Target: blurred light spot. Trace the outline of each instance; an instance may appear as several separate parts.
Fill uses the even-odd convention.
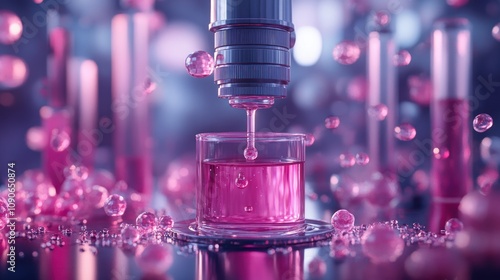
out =
[[[12,44],[20,38],[22,34],[22,23],[18,16],[11,11],[1,10],[0,13],[0,43],[7,44]]]
[[[294,93],[292,96],[294,102],[299,108],[304,109],[310,109],[315,108],[324,104],[327,99],[328,95],[327,86],[324,80],[317,76],[311,75],[303,79],[298,82],[295,88]]]
[[[296,43],[293,49],[293,55],[295,60],[299,65],[304,66],[311,66],[315,64],[319,59],[321,54],[322,48],[322,38],[320,33],[315,27],[309,26],[305,26],[303,27],[299,27],[296,31],[296,37],[297,35]]]
[[[27,73],[28,73],[26,64],[23,60],[17,57],[8,55],[2,55],[0,58],[0,87],[12,88],[17,87],[23,84],[27,77]]]
[[[418,118],[420,113],[419,106],[414,103],[406,101],[405,101],[400,104],[400,108],[399,111],[401,115],[401,119],[407,121],[409,121],[414,120]]]
[[[47,144],[47,139],[46,134],[43,128],[41,127],[32,127],[30,128],[29,128],[26,134],[26,143],[28,147],[32,150],[37,151],[44,149]]]
[[[395,37],[397,42],[399,46],[405,48],[410,47],[416,44],[420,38],[421,32],[421,23],[419,17],[415,12],[411,11],[404,11],[397,15],[395,20],[396,32]]]

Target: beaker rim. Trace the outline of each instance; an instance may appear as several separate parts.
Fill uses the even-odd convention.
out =
[[[269,141],[274,142],[301,141],[305,141],[307,135],[300,133],[294,133],[272,132],[257,132],[253,135],[256,142],[263,141],[267,142]],[[202,133],[196,134],[196,140],[199,141],[213,142],[216,141],[240,141],[245,140],[249,137],[247,132],[209,132],[207,133]]]

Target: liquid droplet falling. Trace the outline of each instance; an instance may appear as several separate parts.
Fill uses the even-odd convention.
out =
[[[237,178],[235,179],[235,183],[238,188],[243,189],[247,187],[248,183],[248,181],[243,174],[239,173]]]
[[[492,34],[493,38],[497,40],[498,41],[500,41],[500,23],[497,23],[492,29]]]
[[[333,129],[337,128],[340,124],[340,120],[339,117],[335,116],[330,116],[325,119],[325,128],[329,129]]]
[[[258,152],[256,148],[254,147],[246,147],[244,151],[244,155],[247,160],[255,160],[258,156]]]
[[[347,153],[342,153],[344,154],[340,154],[339,158],[340,164],[341,167],[346,168],[351,167],[355,165],[356,161],[355,157],[351,154]]]
[[[15,14],[9,11],[3,10],[0,13],[0,43],[5,44],[11,44],[18,40],[21,36],[23,31],[23,26],[21,21],[19,17]]]
[[[51,133],[50,144],[52,149],[56,151],[61,152],[65,150],[69,147],[70,143],[70,136],[64,131],[58,129],[54,129]]]
[[[415,138],[416,134],[416,130],[411,124],[407,123],[404,123],[397,126],[394,128],[395,137],[398,139],[402,141],[409,141]]]
[[[355,219],[354,215],[348,211],[344,209],[342,209],[337,211],[332,215],[331,219],[331,223],[334,228],[338,231],[348,231],[352,229],[354,225]]]
[[[245,212],[252,212],[253,211],[253,207],[251,206],[245,206],[244,209]]]
[[[109,196],[104,205],[104,210],[107,215],[110,216],[116,217],[117,216],[122,216],[126,210],[127,204],[123,196],[115,194],[113,194]]]
[[[361,152],[363,153],[357,153],[355,157],[356,159],[356,164],[363,166],[368,164],[370,160],[369,155],[365,153]]]
[[[387,117],[388,113],[388,109],[386,105],[384,104],[379,104],[371,106],[368,109],[368,115],[377,119],[380,121],[382,121]]]
[[[473,126],[474,130],[480,133],[484,132],[491,128],[493,125],[493,120],[491,116],[483,113],[476,116],[473,121]]]
[[[204,51],[198,51],[188,55],[185,61],[185,66],[189,74],[194,77],[199,78],[203,78],[208,76],[212,74],[214,67],[214,60],[212,56],[208,53]]]
[[[409,65],[412,59],[411,55],[408,51],[404,50],[400,50],[394,57],[394,65],[399,66],[405,66]]]
[[[333,50],[333,56],[334,60],[340,63],[345,65],[349,65],[355,63],[359,58],[361,52],[359,47],[355,42],[349,41],[343,41],[338,44],[337,44]]]

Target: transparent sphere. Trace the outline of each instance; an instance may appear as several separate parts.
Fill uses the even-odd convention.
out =
[[[236,179],[235,180],[235,184],[239,189],[243,189],[247,187],[248,183],[248,181],[243,174],[239,173]]]
[[[344,41],[336,45],[333,51],[333,58],[338,62],[345,65],[349,65],[355,63],[359,58],[361,52],[359,46],[355,43],[351,41]]]
[[[174,225],[174,221],[172,217],[167,215],[162,215],[159,220],[158,225],[160,229],[165,231],[168,230],[172,229],[172,228]]]
[[[186,58],[185,62],[185,66],[189,74],[194,77],[199,78],[203,78],[208,76],[212,74],[215,65],[213,57],[208,53],[204,51],[198,51],[193,53],[192,53]]]
[[[95,208],[98,209],[103,207],[108,197],[108,191],[105,187],[97,185],[93,185],[90,190],[85,196],[86,201]]]
[[[89,175],[89,171],[87,167],[73,164],[65,168],[64,167],[63,173],[66,178],[69,178],[77,180],[83,180],[87,179]]]
[[[104,209],[105,213],[109,216],[115,217],[118,216],[122,216],[126,210],[127,204],[123,196],[117,194],[113,194],[109,196],[104,205]]]
[[[15,14],[9,11],[1,10],[0,13],[0,43],[5,44],[11,44],[18,40],[22,36],[23,28],[22,23],[19,17]]]
[[[416,130],[411,124],[407,123],[403,123],[394,128],[395,137],[400,140],[403,141],[409,141],[415,138],[416,134]]]
[[[9,55],[0,55],[0,87],[9,88],[14,88],[19,86],[24,83],[27,77],[28,73],[28,69],[24,61],[17,57]]]
[[[492,127],[493,125],[493,120],[491,116],[483,113],[476,116],[473,121],[473,126],[474,130],[481,133],[486,131]]]
[[[369,155],[365,153],[361,152],[362,153],[357,153],[355,156],[356,160],[356,164],[363,166],[368,164],[370,160]]]
[[[459,219],[455,218],[452,218],[448,220],[445,225],[445,233],[448,234],[454,234],[462,230],[463,228],[463,224]]]
[[[58,152],[61,152],[65,150],[69,147],[71,141],[70,137],[68,133],[62,130],[57,129],[53,129],[51,133],[50,138],[50,145],[52,149]]]
[[[144,212],[140,214],[139,214],[136,219],[136,226],[143,232],[149,233],[155,231],[157,226],[158,222],[156,215],[150,212]]]
[[[378,224],[367,230],[361,238],[362,250],[364,254],[370,258],[372,262],[376,263],[391,262],[395,261],[403,253],[404,247],[404,242],[394,230],[390,227],[388,225]]]
[[[126,244],[132,244],[138,241],[140,237],[140,233],[139,232],[135,227],[131,225],[128,225],[121,229],[121,233],[122,241]]]
[[[412,58],[410,53],[406,50],[400,50],[394,57],[394,65],[399,66],[406,66],[410,64]]]
[[[341,167],[346,168],[354,166],[356,162],[356,157],[349,153],[341,153],[339,157],[340,165]]]
[[[388,113],[388,109],[386,105],[384,104],[376,104],[378,105],[370,106],[368,109],[368,115],[371,117],[373,117],[381,121],[385,119],[387,117]]]
[[[244,157],[248,160],[255,160],[258,156],[258,150],[254,147],[250,146],[246,148],[245,147],[244,153]]]
[[[331,223],[334,228],[338,231],[348,231],[352,229],[354,225],[355,219],[354,215],[348,211],[344,209],[342,209],[337,211],[332,215],[331,219]]]
[[[497,40],[498,41],[500,41],[500,23],[497,23],[492,29],[492,34],[493,38]]]
[[[329,129],[333,129],[337,128],[340,124],[340,118],[336,116],[330,116],[325,119],[325,128]]]
[[[29,128],[26,134],[26,143],[29,148],[34,151],[40,151],[44,149],[46,147],[47,143],[47,139],[45,131],[42,127],[32,127],[30,128]]]
[[[140,255],[136,256],[136,262],[138,266],[144,273],[152,275],[161,275],[165,273],[169,269],[173,262],[172,250],[168,247],[158,244],[149,244]]]

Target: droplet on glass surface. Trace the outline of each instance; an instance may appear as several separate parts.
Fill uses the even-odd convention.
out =
[[[28,75],[28,69],[25,62],[21,59],[17,57],[9,55],[0,55],[0,87],[11,88],[18,87],[24,83]]]
[[[365,153],[361,152],[362,153],[357,153],[355,157],[356,159],[356,164],[363,166],[368,164],[370,160],[369,155]]]
[[[354,166],[356,162],[356,157],[349,153],[341,153],[339,157],[340,165],[341,167],[346,168]]]
[[[360,55],[361,52],[359,47],[355,42],[349,41],[342,41],[334,47],[333,52],[333,56],[334,60],[340,63],[345,65],[349,65],[354,63],[359,59]]]
[[[258,151],[255,147],[251,146],[245,148],[244,153],[244,157],[248,160],[255,160],[258,156]]]
[[[152,275],[161,275],[165,273],[169,269],[173,262],[172,250],[168,247],[158,244],[149,244],[144,250],[141,254],[136,257],[136,261],[140,269],[145,273]]]
[[[344,209],[342,209],[337,211],[332,215],[331,219],[331,223],[334,228],[338,231],[348,231],[352,229],[354,225],[355,219],[354,215],[348,211]]]
[[[32,150],[37,151],[43,150],[46,147],[47,143],[47,139],[45,131],[42,127],[32,127],[30,128],[29,128],[26,134],[26,143],[28,147]]]
[[[448,234],[455,234],[462,230],[464,226],[463,227],[463,223],[458,219],[456,218],[452,218],[448,220],[445,225],[445,233]]]
[[[139,214],[136,219],[136,226],[142,231],[148,233],[155,231],[157,226],[158,222],[156,215],[150,212],[144,212],[140,214]]]
[[[172,229],[174,225],[174,221],[172,217],[167,215],[164,215],[160,217],[158,225],[160,229],[165,231],[168,230]]]
[[[326,274],[327,268],[327,266],[325,262],[322,258],[318,257],[316,257],[312,259],[308,265],[308,269],[309,273],[312,277],[318,278],[322,277]]]
[[[407,123],[403,123],[394,128],[395,137],[400,140],[403,141],[409,141],[415,138],[416,134],[416,130],[411,124]]]
[[[253,207],[251,206],[245,206],[244,209],[245,212],[252,212],[253,211]]]
[[[104,209],[105,213],[109,216],[115,217],[118,216],[122,216],[126,210],[127,204],[123,196],[117,194],[113,194],[109,196],[104,205]]]
[[[50,144],[52,149],[58,152],[61,152],[65,150],[69,147],[70,143],[70,136],[65,131],[57,129],[55,129],[51,131]]]
[[[23,31],[23,27],[22,23],[20,19],[17,15],[12,12],[5,10],[0,10],[0,43],[8,45],[13,43],[18,40],[21,36]]]
[[[493,120],[491,116],[483,113],[476,116],[473,121],[473,126],[474,130],[481,133],[486,131],[492,127],[493,125]]]
[[[247,187],[248,183],[248,181],[243,174],[239,173],[237,178],[235,179],[235,183],[238,188],[243,189]]]
[[[315,136],[312,134],[308,133],[307,135],[306,133],[305,141],[305,145],[308,146],[312,146],[314,144],[315,140]]]
[[[66,178],[69,178],[77,180],[85,180],[87,179],[89,175],[89,171],[87,167],[73,164],[65,168],[64,167],[63,173]]]
[[[121,236],[124,243],[128,244],[132,244],[138,241],[140,237],[140,233],[139,232],[134,226],[130,225],[128,225],[121,229]]]
[[[212,56],[208,53],[204,51],[198,51],[188,55],[185,61],[185,66],[188,72],[191,76],[199,78],[203,78],[208,76],[212,74],[214,67],[214,61]]]
[[[497,23],[492,29],[492,34],[493,38],[497,40],[498,41],[500,41],[500,23]]]
[[[406,50],[400,50],[394,57],[394,65],[397,66],[406,66],[410,64],[412,58],[410,53]]]
[[[371,117],[373,117],[381,121],[385,119],[387,117],[388,113],[388,109],[386,105],[384,104],[378,104],[376,105],[370,106],[368,109],[368,115]]]
[[[336,116],[330,116],[325,119],[325,127],[328,129],[333,129],[337,128],[340,124],[340,118]]]
[[[370,228],[363,234],[361,238],[362,250],[365,255],[369,257],[371,261],[375,263],[392,262],[396,260],[402,254],[405,245],[403,240],[400,237],[390,226],[382,224],[377,224]]]

